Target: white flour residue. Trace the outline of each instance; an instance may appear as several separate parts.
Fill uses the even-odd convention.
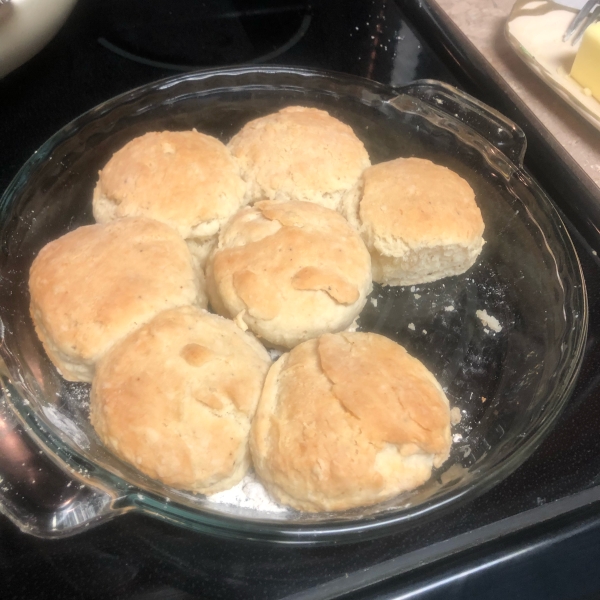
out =
[[[288,512],[286,508],[274,502],[269,496],[263,485],[258,481],[253,473],[249,473],[237,485],[227,490],[207,496],[207,501],[222,504],[228,504],[243,508],[253,509],[258,511],[283,513],[281,512]]]
[[[455,309],[456,308],[452,305],[448,305],[450,306],[447,306],[443,309],[447,312],[453,312]]]
[[[83,431],[69,418],[54,407],[49,405],[41,407],[44,414],[53,425],[62,431],[78,446],[83,449],[89,449],[90,445],[89,439]]]
[[[414,323],[409,323],[408,325],[408,329],[412,330],[410,331],[415,331],[415,327]]]
[[[275,362],[283,353],[283,351],[276,349],[267,349],[269,355],[272,361]]]
[[[450,419],[451,425],[455,425],[459,424],[462,418],[461,413],[459,408],[455,406],[450,411]]]
[[[73,412],[73,409],[89,409],[90,401],[90,388],[89,384],[78,383],[74,382],[64,382],[64,386],[62,391],[56,393],[57,397],[63,397],[67,404],[66,409],[67,413]]]
[[[355,332],[357,331],[359,326],[358,323],[358,319],[359,317],[357,316],[347,329],[346,331],[349,332]]]
[[[476,315],[482,323],[482,324],[498,334],[502,330],[499,320],[494,317],[490,315],[484,310],[477,310]]]

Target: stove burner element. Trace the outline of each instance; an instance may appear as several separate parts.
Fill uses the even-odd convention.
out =
[[[106,12],[119,16],[103,25],[98,41],[103,47],[125,58],[143,64],[173,71],[188,71],[211,66],[268,62],[284,54],[298,43],[309,29],[312,19],[312,7],[308,4],[285,4],[277,0],[256,0],[252,2],[240,2],[241,6],[237,8],[238,1],[220,2],[216,0],[201,3],[193,0],[157,1],[152,3],[152,9],[144,0],[120,0],[119,10]]]

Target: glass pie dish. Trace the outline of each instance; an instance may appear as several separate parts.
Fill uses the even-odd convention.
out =
[[[153,83],[110,100],[76,119],[48,140],[22,168],[1,199],[0,308],[1,356],[7,366],[3,380],[6,409],[44,456],[84,489],[41,517],[0,486],[2,509],[24,530],[47,538],[74,534],[88,526],[130,511],[140,511],[187,528],[220,536],[304,544],[329,543],[384,535],[450,509],[495,485],[525,461],[552,427],[569,396],[580,366],[587,329],[587,303],[582,272],[570,238],[554,206],[522,166],[526,143],[521,130],[497,112],[450,86],[434,81],[419,81],[396,90],[361,78],[318,71],[279,67],[252,67],[197,72]],[[456,171],[472,185],[484,219],[486,244],[475,266],[463,275],[422,286],[375,288],[359,320],[359,329],[379,332],[401,343],[433,372],[462,416],[454,428],[451,456],[423,487],[376,506],[339,513],[270,512],[223,504],[175,490],[149,479],[105,450],[88,421],[89,386],[63,381],[45,355],[29,317],[28,270],[41,246],[78,226],[92,222],[91,199],[98,171],[115,151],[133,137],[152,130],[195,128],[226,141],[248,120],[292,104],[320,107],[353,127],[375,163],[405,155],[428,158]],[[0,477],[10,480],[5,458],[0,460]]]

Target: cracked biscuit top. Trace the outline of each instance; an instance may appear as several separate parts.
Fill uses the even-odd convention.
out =
[[[128,216],[144,216],[161,221],[173,227],[184,239],[195,238],[205,238],[217,234],[222,224],[242,206],[247,203],[247,187],[240,174],[239,166],[225,145],[216,138],[192,130],[151,132],[135,138],[115,153],[100,172],[93,199],[93,210],[96,221],[102,223]]]
[[[233,137],[228,146],[241,165],[243,176],[249,185],[252,200],[268,199],[285,201],[294,200],[313,202],[337,211],[344,192],[352,187],[365,168],[370,165],[368,153],[351,128],[322,110],[298,106],[292,106],[249,122]]]
[[[233,322],[193,307],[185,307],[164,312],[114,348],[99,364],[91,391],[91,421],[102,441],[117,455],[147,475],[175,488],[204,493],[212,493],[229,488],[242,479],[249,465],[248,435],[264,380],[271,362],[267,352],[254,337],[240,330]]]
[[[237,319],[240,324],[249,328],[270,345],[288,348],[326,332],[339,331],[347,328],[361,311],[372,285],[369,253],[360,237],[339,213],[311,203],[262,201],[237,213],[220,234],[218,245],[209,259],[207,270],[207,287],[211,306],[222,315]]]
[[[433,467],[439,467],[448,457],[451,442],[449,405],[443,390],[425,366],[393,341],[374,333],[328,334],[300,345],[279,359],[270,369],[253,424],[250,444],[255,468],[268,489],[280,502],[305,511],[337,511],[376,503],[417,487],[429,479]]]
[[[144,218],[127,218],[109,223],[81,227],[47,244],[33,261],[29,274],[30,310],[36,331],[49,357],[65,378],[74,381],[91,381],[96,363],[112,345],[164,310],[188,304],[207,306],[203,276],[195,271],[192,257],[186,244],[172,228],[160,222]]]

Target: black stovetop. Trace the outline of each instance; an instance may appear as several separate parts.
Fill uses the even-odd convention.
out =
[[[590,598],[600,589],[600,577],[590,565],[597,564],[600,528],[594,513],[600,504],[600,451],[597,447],[600,413],[599,337],[600,265],[591,247],[597,244],[586,225],[594,221],[590,195],[575,209],[560,192],[567,185],[564,164],[544,146],[544,136],[525,121],[519,122],[534,142],[525,164],[553,195],[557,204],[579,228],[570,227],[584,270],[589,295],[590,327],[585,357],[577,388],[553,432],[522,467],[488,493],[449,514],[400,534],[344,546],[301,548],[220,540],[185,531],[139,515],[126,515],[70,539],[48,541],[21,534],[6,518],[0,518],[0,571],[2,578],[2,598],[78,599],[223,598],[346,598],[453,597]],[[56,38],[33,59],[0,82],[2,144],[0,148],[0,190],[4,190],[21,165],[50,135],[78,115],[114,95],[193,66],[197,68],[251,61],[329,68],[400,86],[419,77],[437,79],[462,86],[520,120],[520,111],[475,68],[467,50],[458,55],[452,38],[432,8],[417,1],[356,0],[288,3],[268,0],[218,2],[117,0],[82,0]],[[540,155],[555,162],[540,168]],[[416,31],[415,22],[429,43]]]

